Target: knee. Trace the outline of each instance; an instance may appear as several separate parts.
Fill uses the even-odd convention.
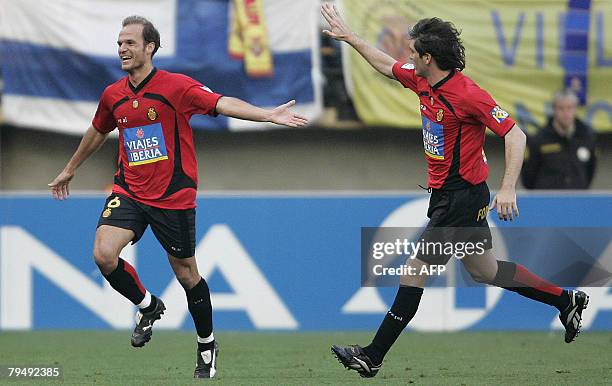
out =
[[[116,268],[118,259],[118,255],[116,251],[103,243],[99,242],[95,242],[93,254],[95,263],[103,274],[109,274]]]
[[[181,267],[175,270],[175,275],[177,279],[183,288],[188,289],[193,288],[201,279],[201,277],[197,271],[192,269],[193,268],[186,266],[188,267]]]

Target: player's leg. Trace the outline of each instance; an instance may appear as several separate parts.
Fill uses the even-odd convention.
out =
[[[462,259],[465,268],[477,282],[491,284],[517,293],[531,299],[556,307],[560,312],[560,320],[566,329],[565,342],[571,343],[580,330],[582,314],[588,303],[588,296],[582,291],[565,290],[532,273],[523,266],[509,261],[496,260],[491,251],[487,250],[484,254],[467,256]]]
[[[344,346],[332,345],[332,351],[337,358],[346,368],[355,370],[363,377],[374,377],[380,369],[385,356],[417,311],[423,291],[429,276],[419,273],[423,271],[421,267],[431,265],[418,259],[410,259],[405,263],[409,267],[413,267],[412,271],[419,274],[413,275],[405,275],[400,278],[400,285],[392,306],[385,316],[371,343],[364,347],[358,345]]]
[[[105,278],[113,288],[127,298],[134,304],[138,306],[139,310],[136,316],[137,324],[131,338],[131,344],[135,347],[142,347],[150,338],[152,333],[151,328],[154,321],[160,319],[165,308],[162,302],[148,292],[141,282],[134,268],[131,264],[120,257],[121,250],[131,241],[135,242],[139,240],[147,226],[142,219],[142,215],[134,202],[127,197],[112,195],[108,199],[99,220],[94,245],[94,259]]]
[[[466,215],[460,223],[456,224],[460,231],[462,241],[483,242],[485,246],[485,254],[473,254],[462,259],[463,264],[475,280],[504,288],[534,300],[556,307],[560,312],[560,318],[566,329],[565,341],[569,343],[573,340],[579,331],[582,311],[588,303],[588,296],[581,291],[566,291],[528,271],[524,266],[507,261],[498,260],[491,254],[492,240],[487,220],[488,206],[490,195],[488,186],[484,183],[456,194],[456,200],[460,201]]]
[[[428,256],[420,255],[414,259],[407,260],[407,267],[414,267],[411,271],[418,274],[412,275],[403,275],[400,279],[400,285],[392,306],[385,316],[373,340],[368,346],[362,347],[357,345],[344,347],[333,345],[332,350],[338,359],[346,368],[355,370],[363,377],[374,377],[381,367],[384,357],[405,328],[416,313],[429,275],[421,274],[423,266],[446,264],[450,256]],[[450,214],[452,197],[448,191],[434,190],[430,198],[429,207],[427,215],[430,219],[426,229],[418,240],[426,240],[435,239],[440,236],[437,228],[443,226]]]
[[[194,322],[197,334],[198,357],[197,366],[193,377],[200,378],[213,378],[216,372],[216,359],[218,352],[218,346],[214,337],[213,330],[212,307],[209,288],[204,278],[199,274],[195,257],[182,258],[178,258],[169,254],[168,258],[177,279],[184,289],[186,293],[188,308]]]
[[[195,209],[175,210],[152,208],[147,208],[147,216],[153,232],[156,237],[168,254],[168,259],[177,279],[185,291],[189,310],[197,332],[197,364],[194,374],[194,378],[213,378],[216,372],[216,357],[219,349],[213,334],[212,307],[209,288],[206,282],[199,274],[195,257]]]

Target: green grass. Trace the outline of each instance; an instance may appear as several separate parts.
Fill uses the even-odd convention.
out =
[[[501,332],[430,334],[404,333],[385,361],[383,368],[375,379],[363,380],[354,372],[345,371],[329,352],[330,344],[366,343],[371,337],[371,333],[223,333],[216,334],[221,350],[218,363],[218,378],[212,383],[220,385],[357,384],[472,385],[476,384],[497,385],[509,384],[532,385],[536,384],[559,385],[594,385],[612,382],[612,333],[582,333],[576,342],[569,345],[564,343],[561,333]],[[190,333],[157,331],[144,349],[134,349],[129,345],[129,331],[112,332],[92,331],[51,331],[47,332],[0,332],[0,364],[62,365],[64,373],[64,385],[187,385],[199,383],[191,378],[195,362],[194,335]],[[53,381],[22,381],[18,384],[61,384]],[[19,383],[3,379],[0,383],[14,385]]]

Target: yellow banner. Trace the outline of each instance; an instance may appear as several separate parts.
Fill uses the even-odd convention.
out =
[[[536,125],[543,125],[550,110],[550,102],[553,94],[562,88],[568,71],[562,63],[568,1],[498,0],[427,1],[407,0],[344,0],[341,5],[341,12],[350,27],[365,40],[399,60],[407,60],[407,31],[417,20],[434,16],[453,22],[460,31],[466,51],[466,68],[464,72],[490,94],[522,127],[532,130]],[[418,99],[412,91],[405,89],[397,82],[379,74],[353,49],[346,45],[348,51],[347,88],[352,92],[354,105],[361,120],[368,124],[402,127],[421,127]],[[585,106],[579,109],[579,115],[597,131],[612,131],[612,1],[592,0],[588,18],[588,61]]]
[[[230,23],[230,28],[228,40],[228,50],[231,56],[237,59],[243,59],[245,64],[245,68],[248,75],[252,77],[268,77],[273,75],[273,60],[269,45],[268,33],[266,28],[265,17],[262,0],[232,0],[233,6]]]

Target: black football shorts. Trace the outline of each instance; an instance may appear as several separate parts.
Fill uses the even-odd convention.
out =
[[[157,208],[139,202],[123,195],[111,194],[107,199],[103,210],[100,216],[97,226],[108,225],[131,230],[135,233],[132,244],[136,243],[142,236],[149,224],[155,236],[167,253],[178,258],[185,258],[195,256],[195,209],[178,210]]]
[[[460,250],[470,243],[476,246],[476,251],[488,250],[492,248],[491,234],[487,220],[490,198],[490,193],[486,181],[467,188],[455,190],[432,189],[427,215],[430,219],[420,239],[429,242],[452,243],[455,250]],[[435,252],[417,255],[419,259],[430,264],[446,264],[453,254],[437,253],[441,249],[430,248]]]

